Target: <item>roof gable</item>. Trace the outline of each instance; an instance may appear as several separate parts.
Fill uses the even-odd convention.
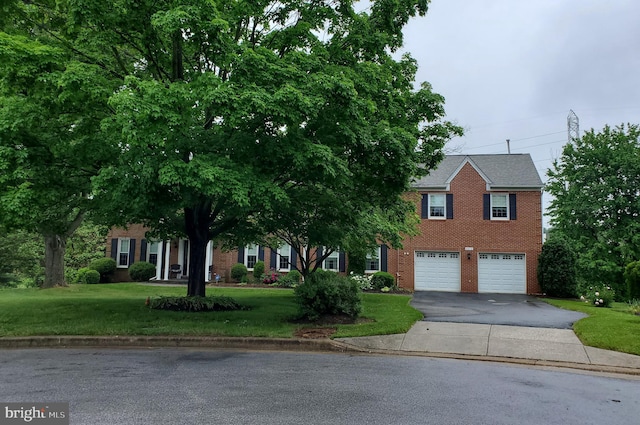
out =
[[[451,182],[465,165],[469,163],[487,183],[487,190],[541,190],[543,186],[541,179],[529,154],[500,154],[496,155],[447,155],[439,165],[427,175],[414,182],[412,186],[417,189],[448,190]]]

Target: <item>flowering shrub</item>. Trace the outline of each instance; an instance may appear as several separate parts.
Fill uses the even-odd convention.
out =
[[[264,284],[268,284],[272,285],[273,284],[277,284],[278,280],[279,280],[280,276],[274,269],[271,269],[270,271],[262,276],[262,280]]]
[[[373,285],[371,281],[373,275],[367,275],[355,274],[351,272],[348,277],[351,280],[356,283],[357,287],[362,291],[369,290],[373,290]]]
[[[634,299],[628,302],[631,313],[636,315],[640,315],[640,300],[638,299]]]
[[[599,286],[590,286],[585,295],[580,297],[585,303],[593,305],[597,307],[610,307],[614,299],[615,292],[608,286],[601,285]]]

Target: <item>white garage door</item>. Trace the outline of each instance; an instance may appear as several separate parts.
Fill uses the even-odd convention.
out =
[[[526,294],[526,266],[525,255],[521,254],[508,254],[480,253],[478,267],[478,292],[483,293],[511,293]]]
[[[443,291],[460,292],[460,258],[459,253],[449,252],[415,251],[415,290],[424,290]]]

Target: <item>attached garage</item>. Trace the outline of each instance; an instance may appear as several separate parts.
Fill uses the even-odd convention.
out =
[[[514,254],[480,253],[478,264],[478,293],[509,293],[526,294],[526,263],[524,254]]]
[[[414,290],[421,290],[444,291],[455,292],[460,292],[460,253],[454,252],[415,251],[415,283]]]

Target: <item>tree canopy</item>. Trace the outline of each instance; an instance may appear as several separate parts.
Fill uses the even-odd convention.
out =
[[[204,295],[205,246],[210,239],[230,244],[258,238],[268,232],[322,223],[330,225],[366,222],[366,215],[380,211],[402,209],[401,195],[409,188],[410,179],[424,173],[441,158],[443,144],[461,129],[444,120],[444,99],[425,82],[415,87],[416,62],[408,56],[393,57],[403,40],[402,29],[409,19],[427,12],[428,0],[396,1],[374,0],[364,12],[356,13],[353,1],[252,0],[122,1],[62,0],[38,3],[14,2],[17,17],[47,17],[27,21],[30,30],[48,35],[37,42],[59,50],[69,64],[90,76],[96,89],[109,92],[108,113],[94,127],[106,149],[115,149],[113,164],[101,164],[99,175],[92,179],[92,200],[99,204],[101,216],[111,224],[144,223],[160,237],[184,234],[191,240],[188,295]]]
[[[562,155],[548,172],[549,180],[546,188],[553,197],[549,209],[554,230],[564,235],[570,240],[577,255],[578,276],[585,282],[605,284],[615,286],[620,296],[624,296],[624,286],[620,285],[625,264],[640,259],[640,149],[639,141],[640,128],[636,125],[621,125],[614,128],[607,126],[600,132],[588,131],[580,138],[564,147]]]

